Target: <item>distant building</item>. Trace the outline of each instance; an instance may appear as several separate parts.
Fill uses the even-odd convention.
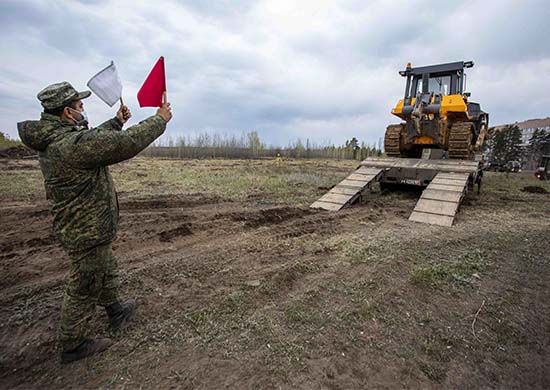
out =
[[[550,117],[548,117],[544,119],[532,119],[521,122],[516,122],[508,125],[513,125],[518,126],[522,133],[522,139],[520,145],[523,151],[522,163],[524,169],[536,169],[538,162],[534,157],[529,154],[528,150],[529,142],[535,130],[538,129],[550,132]],[[494,127],[497,131],[504,128],[507,125],[499,125]]]
[[[522,146],[527,146],[533,134],[536,129],[542,129],[540,130],[550,131],[550,117],[543,119],[532,119],[521,122],[516,122],[510,125],[515,125],[519,127],[522,132]],[[498,130],[503,128],[508,125],[497,125],[493,127]]]

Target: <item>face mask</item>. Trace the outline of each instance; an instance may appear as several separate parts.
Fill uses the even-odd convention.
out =
[[[85,111],[80,111],[73,109],[69,107],[71,111],[78,113],[81,117],[81,119],[79,120],[74,120],[77,122],[74,124],[79,125],[85,125],[88,123],[88,119],[87,115]]]

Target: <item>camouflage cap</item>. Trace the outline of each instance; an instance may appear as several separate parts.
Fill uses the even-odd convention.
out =
[[[37,98],[45,109],[54,109],[62,107],[73,101],[83,99],[89,97],[92,93],[89,91],[77,92],[75,88],[68,82],[61,82],[59,83],[51,84],[37,94]]]

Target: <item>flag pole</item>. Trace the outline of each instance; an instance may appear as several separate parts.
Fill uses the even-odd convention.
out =
[[[123,100],[121,95],[120,100],[121,106],[123,106],[124,105]]]
[[[167,102],[167,94],[166,89],[163,93],[163,104],[166,104]]]

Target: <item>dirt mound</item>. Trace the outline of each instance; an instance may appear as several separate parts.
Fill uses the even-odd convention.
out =
[[[212,196],[199,193],[176,196],[160,196],[154,199],[149,198],[145,199],[129,200],[127,201],[121,200],[120,209],[125,211],[136,210],[167,209],[168,209],[202,205],[219,203],[223,200],[216,196]]]
[[[0,158],[7,158],[16,159],[34,156],[36,156],[36,152],[27,147],[23,145],[17,145],[19,146],[15,146],[2,150],[0,150]]]
[[[190,235],[192,234],[191,225],[189,224],[186,224],[179,226],[176,228],[164,231],[160,233],[159,234],[159,238],[161,242],[169,242],[176,237],[181,236],[185,236]]]
[[[526,192],[532,193],[536,193],[545,194],[549,192],[544,189],[544,188],[537,186],[526,186],[522,188],[521,191]]]
[[[233,213],[228,216],[235,222],[242,222],[247,227],[256,227],[264,225],[268,225],[281,223],[290,219],[293,219],[311,213],[310,209],[291,207],[278,208],[274,208],[259,210]]]

